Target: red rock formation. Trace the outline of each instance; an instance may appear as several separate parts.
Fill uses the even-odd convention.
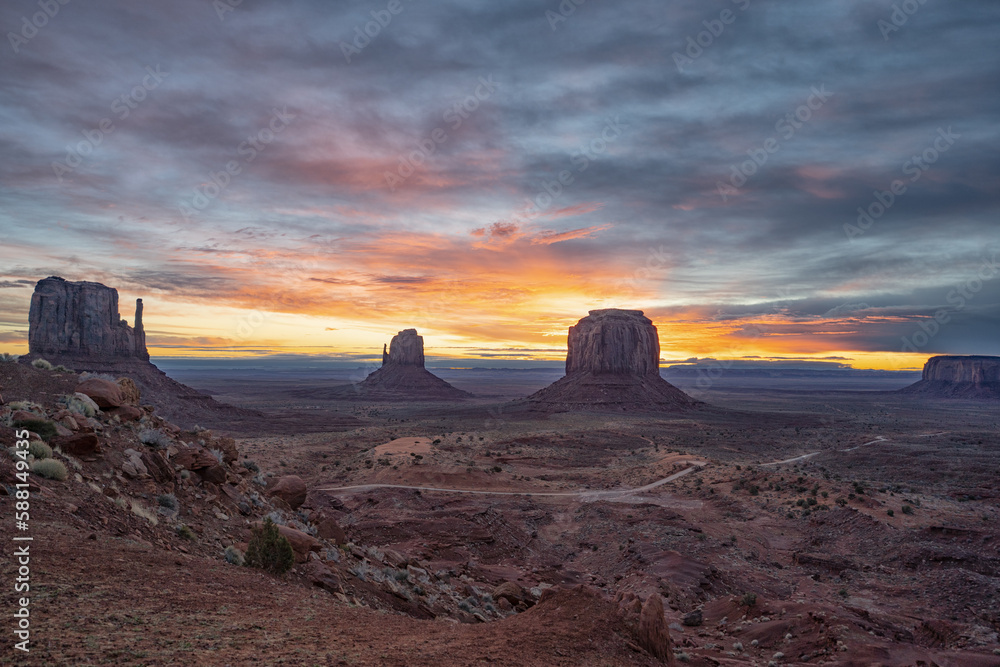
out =
[[[977,399],[1000,399],[1000,357],[992,356],[937,356],[929,359],[924,366],[922,380],[901,390],[901,393],[921,394],[932,396]]]
[[[527,398],[533,404],[552,409],[677,410],[693,408],[701,404],[661,378],[659,374],[659,346],[657,329],[640,310],[605,309],[593,311],[569,329],[566,376]]]
[[[354,387],[357,397],[378,400],[443,400],[467,398],[472,395],[458,389],[424,369],[423,339],[415,329],[404,329],[392,338],[387,350],[383,348],[383,366]],[[344,391],[344,396],[349,397],[348,393]]]
[[[142,326],[142,301],[137,299],[135,328],[129,326],[119,315],[117,290],[92,282],[71,282],[59,277],[49,277],[38,282],[32,297],[29,312],[29,352],[41,355],[122,359],[133,358],[143,360],[150,359],[145,344],[145,336]]]

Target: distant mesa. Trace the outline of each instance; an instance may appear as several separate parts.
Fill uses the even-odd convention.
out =
[[[979,399],[1000,399],[1000,356],[934,356],[926,362],[921,380],[899,391],[903,393],[952,398]]]
[[[456,388],[426,370],[424,366],[424,356],[423,339],[415,329],[404,329],[393,337],[387,349],[383,346],[383,365],[354,387],[358,396],[370,399],[403,400],[447,400],[468,398],[472,395]]]
[[[539,406],[566,409],[683,411],[704,405],[659,377],[659,341],[656,326],[638,310],[605,309],[591,311],[574,326],[569,327],[566,375],[556,382],[528,397],[528,401]]]

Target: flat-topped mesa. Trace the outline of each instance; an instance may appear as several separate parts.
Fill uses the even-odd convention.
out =
[[[417,330],[412,328],[400,331],[391,340],[387,354],[383,348],[383,365],[413,366],[424,367],[424,349],[422,336],[418,335]]]
[[[569,327],[566,375],[587,371],[601,374],[658,375],[660,350],[657,330],[650,319],[646,318],[641,310],[602,309],[589,311],[589,316],[582,318],[577,325]]]
[[[947,397],[979,399],[984,398],[991,399],[1000,398],[1000,356],[938,356],[930,358],[925,364],[921,381],[899,391],[905,393],[925,394]]]
[[[119,316],[118,290],[93,282],[71,282],[59,277],[50,277],[39,281],[32,296],[29,312],[29,352],[41,355],[101,359],[135,359],[149,361],[142,322],[142,300],[137,299],[134,328]]]
[[[594,310],[569,329],[566,375],[556,382],[528,397],[528,401],[545,409],[564,410],[681,411],[702,406],[701,402],[694,400],[659,376],[659,341],[656,326],[638,310],[605,309]]]

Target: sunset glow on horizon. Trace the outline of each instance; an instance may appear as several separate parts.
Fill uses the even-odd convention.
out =
[[[693,358],[791,360],[880,369],[917,369],[934,354],[1000,354],[1000,237],[995,226],[1000,203],[995,161],[1000,106],[994,85],[1000,76],[988,21],[997,19],[997,6],[973,2],[962,11],[927,4],[904,29],[884,40],[877,26],[888,5],[853,0],[820,6],[749,5],[705,53],[682,65],[674,55],[728,2],[584,6],[554,28],[533,3],[408,5],[399,20],[347,63],[341,46],[369,10],[300,0],[287,7],[244,3],[221,19],[201,0],[184,0],[165,6],[113,2],[101,8],[70,4],[33,39],[2,55],[0,115],[0,351],[26,352],[30,291],[46,275],[100,282],[120,290],[122,316],[131,322],[134,298],[142,297],[152,357],[245,357],[288,353],[374,360],[394,332],[415,326],[425,338],[429,357],[460,360],[561,361],[568,327],[595,308],[641,309],[658,325],[664,364]],[[22,11],[16,4],[0,8],[0,25],[19,25]],[[448,40],[431,39],[447,24]]]

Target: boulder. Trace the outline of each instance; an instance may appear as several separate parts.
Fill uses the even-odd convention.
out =
[[[123,422],[132,422],[140,420],[145,414],[141,409],[131,405],[123,405],[119,407],[109,410],[109,412],[112,416],[116,416]]]
[[[515,583],[507,580],[495,588],[492,593],[492,597],[496,600],[506,599],[513,607],[522,602],[527,602],[528,598],[525,593],[522,587]]]
[[[322,548],[322,542],[304,532],[298,530],[284,525],[277,525],[280,534],[287,539],[291,545],[296,557],[296,562],[301,563],[307,562],[310,551],[319,552]],[[261,528],[264,523],[257,521],[252,524],[254,528]]]
[[[308,490],[306,484],[299,476],[289,475],[277,479],[268,489],[268,495],[280,498],[286,502],[290,508],[294,510],[298,508],[305,502]]]
[[[227,437],[217,437],[212,440],[212,447],[218,449],[223,452],[223,459],[226,464],[231,464],[237,461],[239,457],[239,452],[234,439]]]
[[[343,593],[343,589],[340,577],[321,561],[317,560],[310,560],[303,568],[303,573],[314,585],[324,589],[333,594],[339,593]]]
[[[66,453],[77,456],[86,456],[95,454],[100,451],[100,443],[98,437],[93,433],[80,433],[67,437],[58,438],[52,443],[58,446]]]
[[[11,420],[16,421],[46,420],[45,416],[31,411],[21,410],[14,410],[11,415]]]
[[[89,397],[101,408],[116,408],[124,404],[124,400],[120,387],[114,382],[97,378],[89,378],[77,386],[75,390],[77,393],[81,393]]]
[[[145,335],[142,324],[142,299],[136,300],[135,329],[119,316],[118,290],[93,282],[71,282],[59,277],[49,277],[36,283],[29,309],[29,353],[45,356],[68,355],[82,357],[114,359],[133,358],[149,361],[145,343]]]
[[[317,537],[331,541],[338,545],[347,544],[347,539],[346,534],[342,528],[336,520],[328,517],[321,520],[317,525]]]
[[[162,454],[156,451],[147,449],[141,453],[140,457],[141,461],[155,482],[160,483],[166,483],[174,480],[174,474],[172,469]]]
[[[703,614],[701,610],[695,610],[686,614],[682,617],[682,621],[685,626],[694,627],[702,626],[703,620]]]
[[[672,643],[661,597],[657,592],[649,596],[642,606],[637,633],[638,642],[647,652],[669,665],[674,664],[674,657],[672,649]]]

